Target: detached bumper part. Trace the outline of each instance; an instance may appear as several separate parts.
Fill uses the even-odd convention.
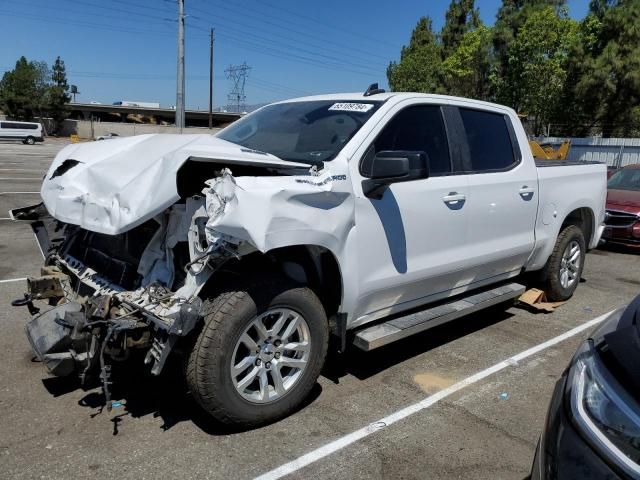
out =
[[[37,358],[44,363],[47,368],[54,376],[65,376],[71,374],[75,369],[75,360],[71,350],[72,344],[71,331],[71,318],[66,318],[82,312],[82,306],[77,303],[69,302],[53,308],[35,317],[27,323],[25,328],[28,339]]]

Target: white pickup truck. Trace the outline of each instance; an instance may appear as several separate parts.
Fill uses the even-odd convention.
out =
[[[33,316],[25,328],[35,352],[54,375],[78,374],[87,386],[100,380],[110,403],[111,365],[128,359],[133,350],[141,350],[153,374],[160,373],[169,355],[183,358],[189,389],[203,408],[219,421],[251,427],[283,417],[298,406],[316,383],[332,338],[339,351],[351,344],[366,351],[520,295],[525,288],[515,281],[526,276],[541,285],[550,300],[569,299],[579,282],[588,250],[597,246],[602,232],[606,191],[606,166],[547,161],[536,166],[516,112],[506,107],[467,99],[412,93],[385,93],[373,86],[363,94],[335,94],[296,99],[265,106],[214,135],[144,135],[65,147],[55,158],[42,184],[42,204],[11,211],[13,219],[31,222],[46,262],[40,277],[28,278],[28,292],[13,304],[28,306]],[[49,302],[44,312],[34,305],[35,300]]]

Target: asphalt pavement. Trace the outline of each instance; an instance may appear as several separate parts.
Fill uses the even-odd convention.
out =
[[[128,479],[167,478],[252,478],[267,473],[267,478],[278,478],[276,468],[287,465],[288,478],[360,478],[449,479],[453,478],[520,479],[527,477],[553,385],[581,341],[588,336],[588,328],[463,387],[389,425],[379,421],[428,398],[517,354],[556,337],[630,301],[640,290],[640,255],[620,250],[596,250],[588,255],[583,280],[573,298],[551,314],[534,313],[518,308],[492,308],[370,353],[354,351],[332,358],[307,403],[295,414],[275,424],[247,432],[232,432],[209,420],[190,400],[176,365],[157,379],[134,367],[116,372],[115,398],[122,404],[109,413],[103,407],[99,389],[84,391],[70,380],[49,378],[42,365],[34,361],[23,330],[28,317],[27,309],[10,307],[10,301],[25,292],[24,277],[38,274],[42,258],[28,226],[6,220],[8,209],[38,202],[40,181],[56,152],[68,142],[50,139],[43,144],[0,143],[0,324],[3,330],[0,339],[0,478],[41,479],[76,478]],[[364,429],[365,436],[351,435]]]

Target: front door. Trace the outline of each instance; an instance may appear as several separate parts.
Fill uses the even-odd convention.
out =
[[[452,164],[441,106],[417,103],[397,105],[371,134],[350,163],[351,176],[355,179],[356,198],[355,209],[359,286],[359,294],[352,326],[423,303],[438,296],[445,296],[465,282],[468,258],[467,231],[467,177],[463,175],[452,175]],[[363,179],[358,167],[363,156],[389,150],[424,151],[429,155],[430,178],[392,184],[386,189],[380,200],[365,197],[359,189],[359,180]]]

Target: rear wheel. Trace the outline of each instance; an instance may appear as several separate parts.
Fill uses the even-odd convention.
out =
[[[318,377],[326,356],[328,337],[328,325],[323,305],[309,288],[287,286],[287,280],[272,279],[258,286],[225,292],[205,302],[205,324],[189,357],[186,375],[192,395],[205,410],[220,422],[247,427],[253,427],[276,420],[292,412],[308,396]]]
[[[35,143],[35,138],[31,136],[28,136],[24,141],[25,144],[30,145],[34,145]]]
[[[557,239],[553,251],[542,272],[543,287],[549,301],[564,301],[572,296],[580,280],[584,266],[586,254],[586,249],[584,236],[580,228],[574,225],[570,225],[563,229]]]

